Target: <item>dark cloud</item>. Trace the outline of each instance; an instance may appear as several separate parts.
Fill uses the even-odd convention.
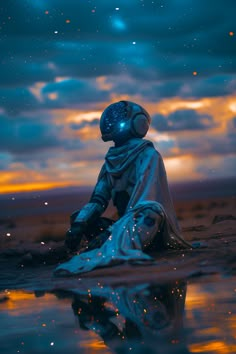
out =
[[[0,171],[3,170],[9,169],[8,168],[8,167],[12,161],[12,155],[7,152],[0,152]]]
[[[136,80],[180,80],[189,78],[194,70],[198,71],[201,77],[208,77],[222,75],[235,72],[236,68],[235,59],[236,53],[235,36],[229,36],[229,31],[233,31],[235,19],[233,10],[236,6],[234,1],[228,0],[227,4],[222,0],[216,2],[200,0],[171,0],[167,2],[159,1],[140,1],[119,2],[115,5],[104,0],[88,2],[53,0],[45,2],[40,2],[9,0],[1,9],[4,22],[2,26],[2,40],[0,44],[0,50],[3,55],[2,64],[3,70],[0,85],[27,85],[40,81],[50,82],[57,76],[68,76],[74,78],[89,78],[98,76],[128,74]]]
[[[54,67],[53,63],[47,62],[45,58],[42,62],[37,61],[33,61],[30,59],[26,58],[16,58],[12,60],[7,59],[2,61],[1,65],[0,76],[0,87],[6,88],[30,86],[37,82],[48,82],[54,80],[58,73]],[[17,42],[17,38],[15,41]],[[0,46],[1,49],[1,43]]]
[[[1,125],[0,134],[0,150],[4,152],[9,152],[16,155],[26,153],[29,155],[33,154],[35,151],[48,149],[53,148],[60,147],[62,143],[61,135],[62,127],[58,127],[48,122],[43,122],[36,118],[32,119],[22,117],[12,118],[10,119],[5,116],[0,116]]]
[[[211,128],[215,125],[212,117],[208,115],[200,115],[194,110],[188,109],[190,110],[178,110],[172,113],[167,116],[164,116],[160,114],[154,115],[152,121],[152,125],[156,130],[161,132],[166,131],[173,131],[196,130],[203,130]]]
[[[214,97],[228,95],[230,95],[236,92],[236,75],[220,75],[209,78],[196,77],[192,76],[185,80],[180,80],[154,81],[143,81],[142,83],[134,79],[129,78],[126,82],[125,79],[113,77],[106,80],[107,83],[113,85],[113,91],[119,94],[134,96],[139,95],[146,98],[149,101],[155,101],[165,98],[176,97],[191,98]]]
[[[208,158],[215,155],[226,155],[235,154],[236,148],[236,132],[230,132],[225,134],[214,136],[209,135],[207,136],[199,136],[191,139],[186,137],[178,138],[176,146],[180,149],[181,152],[186,152],[193,155]],[[212,163],[209,159],[209,165]]]
[[[230,95],[236,92],[236,75],[229,76],[229,75],[216,76],[204,79],[198,78],[196,80],[186,81],[182,86],[178,93],[179,96],[184,97],[202,98],[203,97],[212,97]]]
[[[36,110],[34,109],[39,108],[39,103],[38,101],[32,93],[26,88],[20,87],[22,88],[8,88],[0,89],[0,108],[4,109],[9,115],[16,115],[23,111]]]
[[[44,99],[44,104],[48,107],[56,108],[61,107],[67,107],[71,108],[79,106],[86,106],[86,104],[91,103],[102,102],[109,99],[109,92],[98,88],[95,83],[91,83],[88,81],[76,80],[64,80],[60,82],[52,83],[45,86],[42,91],[42,95]],[[52,99],[50,99],[51,94],[56,96]]]

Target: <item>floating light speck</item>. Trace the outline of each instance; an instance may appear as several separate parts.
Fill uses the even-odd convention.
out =
[[[44,202],[44,205],[48,205],[48,202]]]
[[[9,233],[7,233],[6,236],[9,237],[12,235]]]

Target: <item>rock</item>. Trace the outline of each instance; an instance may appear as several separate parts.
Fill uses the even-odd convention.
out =
[[[212,224],[214,224],[227,220],[236,220],[236,217],[230,214],[225,214],[227,215],[216,215],[213,219]]]
[[[195,225],[197,226],[192,226],[183,228],[183,231],[203,231],[207,230],[207,227],[203,225]]]

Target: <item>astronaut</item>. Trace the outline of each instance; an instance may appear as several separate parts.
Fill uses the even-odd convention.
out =
[[[87,251],[76,255],[69,261],[58,266],[55,271],[56,275],[76,274],[89,271],[95,268],[117,264],[125,261],[132,262],[144,262],[152,259],[149,254],[151,250],[157,251],[163,249],[189,248],[189,244],[182,238],[169,189],[166,173],[162,157],[151,141],[143,139],[149,129],[151,118],[145,109],[138,104],[128,101],[119,101],[108,106],[102,114],[100,121],[100,128],[103,141],[113,141],[114,145],[108,150],[95,187],[90,200],[81,210],[72,214],[71,221],[71,228],[67,234],[65,243],[71,250],[79,249],[82,236],[86,237],[89,241]],[[119,216],[117,221],[113,222],[101,217],[111,198]]]

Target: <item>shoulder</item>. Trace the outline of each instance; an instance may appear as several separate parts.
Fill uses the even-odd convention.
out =
[[[162,157],[160,153],[155,147],[153,143],[151,141],[147,140],[147,144],[145,149],[143,150],[143,154],[147,157],[154,158],[158,158],[162,159]]]

